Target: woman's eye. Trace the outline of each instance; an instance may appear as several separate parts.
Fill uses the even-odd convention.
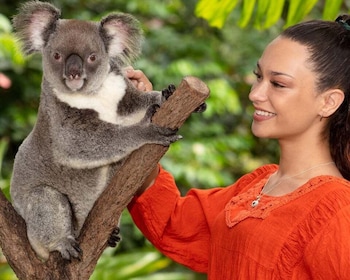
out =
[[[253,74],[256,76],[257,80],[261,79],[262,77],[262,75],[256,71],[253,71]]]
[[[277,82],[273,81],[271,81],[271,84],[275,87],[280,88],[284,88],[285,86]]]

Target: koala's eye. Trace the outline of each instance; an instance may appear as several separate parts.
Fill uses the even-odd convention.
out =
[[[55,54],[54,52],[53,58],[58,61],[61,59],[61,55],[60,54],[56,52]]]
[[[88,58],[88,62],[92,62],[96,61],[97,57],[95,54],[91,54]]]

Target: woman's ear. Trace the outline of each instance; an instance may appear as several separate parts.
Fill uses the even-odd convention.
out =
[[[343,91],[339,89],[330,89],[322,94],[321,96],[323,103],[320,114],[321,117],[328,117],[332,115],[340,106],[342,103],[345,97],[345,95]]]

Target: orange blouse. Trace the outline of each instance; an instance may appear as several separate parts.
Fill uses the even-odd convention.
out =
[[[196,271],[207,273],[210,280],[258,279],[350,279],[350,182],[343,179],[330,176],[317,176],[290,194],[279,197],[263,195],[255,209],[251,204],[261,190],[270,174],[276,171],[277,165],[266,165],[242,177],[234,184],[225,188],[217,188],[206,190],[192,189],[182,198],[171,175],[162,168],[153,186],[139,197],[135,197],[129,206],[129,210],[136,224],[144,234],[160,251],[174,260]]]

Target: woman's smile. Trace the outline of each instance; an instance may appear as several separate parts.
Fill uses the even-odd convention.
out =
[[[267,120],[275,116],[276,116],[276,114],[271,112],[259,109],[256,109],[253,115],[254,120],[257,121],[262,121]]]

